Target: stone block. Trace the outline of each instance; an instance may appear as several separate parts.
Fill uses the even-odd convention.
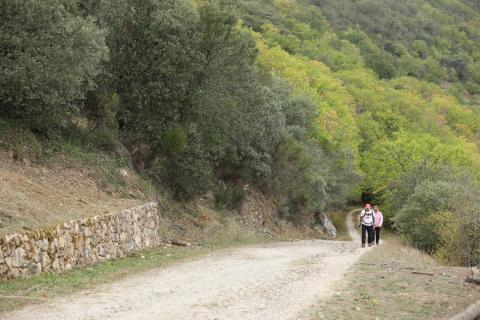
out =
[[[37,275],[41,273],[42,271],[42,265],[39,263],[32,263],[28,265],[28,274],[33,275]]]
[[[41,255],[40,263],[45,267],[50,265],[51,261],[50,257],[49,256],[46,252],[43,252]]]
[[[57,273],[63,272],[62,271],[62,270],[60,266],[59,260],[57,259],[55,259],[52,264],[52,269]]]
[[[49,247],[49,240],[47,239],[41,239],[43,240],[39,240],[36,242],[36,246],[42,250],[45,251],[47,251]]]
[[[87,237],[91,237],[93,234],[91,230],[89,229],[91,228],[86,227],[84,230],[84,236]]]
[[[5,278],[8,274],[10,270],[10,268],[4,263],[0,263],[0,277]]]
[[[26,252],[22,247],[15,249],[12,261],[12,266],[15,267],[21,267],[25,265],[26,264],[25,257],[25,252]]]

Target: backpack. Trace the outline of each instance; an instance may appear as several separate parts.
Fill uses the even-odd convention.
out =
[[[363,224],[367,226],[374,226],[373,210],[370,210],[368,213],[365,209],[363,212],[362,221],[361,219],[362,224]],[[370,221],[369,223],[367,222],[365,222],[365,218],[368,217]]]

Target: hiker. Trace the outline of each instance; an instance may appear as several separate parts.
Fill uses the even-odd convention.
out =
[[[373,230],[375,223],[374,219],[373,210],[371,209],[371,205],[367,203],[365,206],[365,209],[362,210],[360,216],[360,221],[359,226],[361,229],[362,237],[361,235],[362,243],[362,247],[365,247],[366,233],[368,237],[368,246],[372,246],[374,241],[373,236]]]
[[[381,211],[379,211],[379,208],[376,204],[374,207],[373,219],[374,217],[374,236],[377,247],[379,245],[380,237],[380,233],[383,223],[383,215]]]

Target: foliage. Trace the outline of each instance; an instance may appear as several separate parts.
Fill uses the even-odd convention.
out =
[[[43,147],[42,145],[31,132],[25,124],[19,121],[13,122],[0,118],[0,148],[6,150],[11,153],[14,159],[19,160],[37,161],[43,159]]]
[[[480,91],[480,11],[474,1],[378,0],[239,0],[56,0],[48,2],[6,0],[0,23],[1,71],[0,116],[9,120],[0,129],[12,135],[16,132],[10,124],[17,123],[27,141],[36,141],[36,135],[48,133],[52,150],[54,136],[61,141],[72,135],[81,137],[86,153],[74,150],[78,156],[88,157],[92,148],[129,158],[139,172],[143,172],[161,188],[168,187],[178,199],[188,199],[203,193],[215,192],[219,207],[238,207],[243,199],[242,185],[252,184],[272,195],[282,216],[298,223],[312,223],[324,211],[334,211],[362,193],[385,206],[386,221],[420,247],[451,263],[467,264],[466,254],[475,260],[478,240],[475,190],[480,179],[480,115],[477,102]],[[448,223],[461,212],[469,223]],[[463,182],[470,190],[463,195],[454,192]],[[6,136],[1,143],[11,149],[15,139]],[[464,212],[453,205],[459,199],[466,203]],[[413,228],[408,227],[410,219],[416,221]]]
[[[6,117],[20,119],[28,123],[32,128],[45,132],[66,123],[78,112],[81,105],[79,101],[85,97],[86,90],[95,86],[94,78],[100,71],[100,63],[106,59],[107,51],[104,39],[104,31],[95,24],[93,19],[89,17],[85,18],[75,15],[66,4],[70,1],[57,0],[45,2],[32,0],[26,1],[4,0],[0,13],[0,114]]]
[[[227,184],[221,184],[219,189],[215,195],[215,201],[218,207],[222,209],[238,209],[241,205],[246,197],[246,192],[243,186]]]
[[[391,66],[390,75],[399,75],[405,72],[406,60],[411,66],[405,75],[412,76],[432,82],[449,81],[459,81],[465,83],[474,79],[473,73],[469,70],[477,69],[479,65],[478,55],[480,34],[479,30],[480,16],[478,9],[456,0],[442,1],[423,1],[409,0],[400,2],[392,0],[383,1],[377,0],[356,1],[344,0],[313,0],[314,4],[320,8],[322,12],[335,27],[341,30],[351,28],[356,32],[362,33],[365,40],[370,41],[372,45],[382,51],[378,61],[382,65]],[[372,53],[361,45],[363,57],[368,61]],[[375,64],[370,66],[383,79],[385,69],[378,70]],[[355,40],[347,36],[348,41]]]
[[[480,229],[478,217],[478,209],[480,205],[480,196],[478,184],[468,173],[447,167],[432,167],[424,165],[415,168],[405,174],[396,181],[385,195],[386,208],[385,209],[386,217],[393,220],[395,228],[415,245],[429,253],[433,253],[444,262],[455,265],[474,265],[479,263],[479,245],[477,233]]]
[[[471,249],[454,252],[453,248],[463,248],[475,237],[457,238],[453,235],[468,234],[462,225],[445,223],[450,214],[458,214],[451,206],[430,209],[437,193],[451,193],[451,178],[446,178],[444,189],[424,184],[417,171],[423,166],[431,169],[431,179],[443,181],[440,168],[449,167],[452,171],[467,172],[473,180],[479,179],[480,167],[478,145],[480,118],[475,108],[465,104],[477,91],[476,77],[478,69],[477,43],[470,41],[478,36],[479,13],[457,1],[432,2],[418,1],[338,1],[324,0],[302,1],[245,1],[240,2],[246,26],[251,27],[260,53],[257,63],[261,74],[270,74],[288,80],[295,95],[309,98],[316,109],[314,127],[305,131],[292,129],[279,146],[274,165],[274,185],[279,197],[280,212],[287,217],[305,218],[302,212],[321,210],[344,202],[345,196],[338,197],[339,202],[330,200],[341,194],[353,196],[359,170],[364,174],[361,190],[370,194],[376,202],[383,201],[388,224],[399,219],[395,225],[398,231],[427,251],[436,253],[438,257],[450,263],[466,264],[465,251],[474,256]],[[318,207],[308,207],[309,192],[315,190],[313,177],[318,177],[321,192],[316,196]],[[402,217],[417,218],[414,228],[402,227]],[[447,82],[456,82],[446,91]],[[332,180],[339,180],[337,190]],[[406,207],[410,203],[416,211]],[[411,194],[417,189],[417,197]],[[469,198],[469,205],[475,202]]]
[[[449,166],[459,168],[465,168],[474,166],[473,160],[468,150],[468,146],[463,145],[460,141],[456,145],[442,143],[439,139],[427,134],[421,135],[414,135],[402,132],[395,136],[395,139],[382,144],[377,144],[364,154],[362,161],[362,166],[367,176],[366,185],[375,185],[379,191],[387,187],[389,183],[399,178],[402,173],[410,171],[415,166],[422,164],[433,167],[444,166]],[[383,159],[377,162],[376,159]]]

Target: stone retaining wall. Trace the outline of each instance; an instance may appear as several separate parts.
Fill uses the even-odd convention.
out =
[[[135,251],[160,245],[162,241],[158,231],[160,220],[157,203],[149,203],[142,206],[128,209],[116,214],[103,215],[90,218],[69,221],[51,228],[47,228],[8,235],[0,239],[0,279],[13,279],[18,277],[34,275],[44,272],[53,272],[60,273],[75,267],[93,264],[97,262],[125,256]]]

